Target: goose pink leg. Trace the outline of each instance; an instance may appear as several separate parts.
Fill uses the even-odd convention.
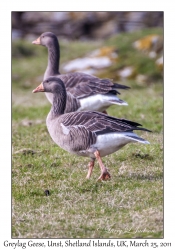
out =
[[[89,161],[88,167],[89,167],[87,176],[85,177],[88,179],[89,179],[92,173],[92,172],[94,165],[94,161],[93,159],[90,163]]]
[[[111,177],[107,169],[102,162],[102,159],[101,159],[99,151],[98,150],[94,152],[94,154],[99,164],[101,170],[101,174],[99,178],[97,179],[100,180],[106,180],[111,178]]]

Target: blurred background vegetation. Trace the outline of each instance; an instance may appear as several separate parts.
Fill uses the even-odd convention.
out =
[[[12,177],[12,236],[19,238],[80,237],[84,238],[89,237],[134,238],[149,237],[147,238],[163,237],[163,12],[12,12],[12,138],[13,154]],[[112,175],[111,181],[103,183],[96,183],[99,169],[95,168],[91,181],[85,181],[87,169],[87,160],[80,157],[72,156],[55,145],[48,134],[45,123],[46,117],[50,109],[50,105],[44,94],[33,95],[32,91],[42,80],[47,64],[47,51],[45,47],[32,45],[32,43],[42,32],[50,31],[56,34],[59,40],[61,53],[60,69],[61,73],[76,71],[86,72],[104,78],[111,78],[116,82],[130,86],[131,90],[121,91],[120,98],[129,103],[127,107],[111,106],[108,111],[110,115],[121,117],[139,122],[154,133],[142,135],[152,143],[146,147],[138,145],[130,145],[106,158],[104,160]],[[44,189],[49,189],[51,195],[47,198],[44,193]],[[94,65],[92,60],[98,60],[98,64]]]
[[[47,53],[46,48],[36,47],[30,43],[42,33],[49,30],[58,36],[61,47],[61,73],[73,71],[81,71],[102,77],[111,78],[120,81],[134,80],[137,86],[145,85],[149,86],[153,83],[162,81],[163,73],[163,12],[12,12],[12,55],[13,59],[12,70],[12,75],[13,87],[18,86],[24,88],[30,87],[36,81],[40,80],[46,67]],[[98,59],[98,65],[93,65],[89,59]],[[80,57],[79,64],[75,63],[72,59],[76,59]],[[27,62],[31,63],[34,67],[27,67]],[[82,64],[81,58],[85,59]]]
[[[45,31],[51,31],[61,38],[66,38],[72,40],[79,39],[83,40],[86,39],[90,40],[97,39],[104,39],[113,35],[118,34],[122,32],[131,32],[147,28],[159,27],[162,28],[163,26],[163,12],[149,12],[145,11],[129,12],[111,12],[54,12],[33,12],[12,12],[12,38],[26,38],[32,35],[37,35]]]

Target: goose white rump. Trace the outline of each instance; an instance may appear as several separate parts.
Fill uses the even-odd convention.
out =
[[[127,102],[124,101],[120,99],[116,96],[108,94],[104,95],[98,94],[94,95],[92,95],[88,97],[80,99],[79,98],[80,104],[80,109],[79,107],[78,111],[84,111],[88,110],[90,111],[94,111],[94,106],[95,108],[95,110],[102,111],[103,111],[112,105],[112,104],[125,105],[125,106],[128,105]]]

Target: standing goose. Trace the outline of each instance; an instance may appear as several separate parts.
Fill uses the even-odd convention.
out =
[[[99,111],[103,111],[107,108],[113,104],[124,105],[128,105],[126,102],[118,98],[116,95],[120,94],[116,89],[127,89],[130,87],[120,84],[111,82],[111,80],[107,79],[100,79],[94,76],[79,72],[74,73],[60,74],[59,69],[60,54],[60,50],[59,43],[57,37],[53,33],[49,32],[44,32],[39,38],[32,42],[34,44],[46,46],[48,49],[48,64],[44,76],[43,80],[44,80],[51,76],[55,76],[59,78],[65,83],[66,91],[70,93],[73,97],[77,99],[77,109],[75,110],[73,106],[70,111],[66,106],[66,112],[76,111],[84,111],[89,110],[93,111],[95,110]],[[53,103],[53,93],[46,93],[46,95],[51,104]]]
[[[64,84],[61,79],[54,77],[50,77],[41,83],[37,88],[33,90],[33,93],[40,92],[47,92],[53,94],[53,104],[46,120],[47,127],[51,137],[56,144],[65,150],[71,153],[86,157],[90,157],[89,170],[86,178],[90,178],[94,165],[95,158],[98,162],[101,170],[101,174],[98,180],[105,180],[111,177],[103,163],[101,157],[108,155],[118,150],[129,142],[138,142],[146,144],[149,144],[149,142],[139,137],[137,134],[133,133],[133,130],[137,130],[150,131],[144,128],[140,128],[138,123],[123,119],[115,118],[99,112],[93,111],[74,112],[63,114],[66,106],[66,90]]]

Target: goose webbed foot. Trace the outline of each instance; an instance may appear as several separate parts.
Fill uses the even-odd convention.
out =
[[[111,178],[111,177],[107,169],[105,168],[98,179],[99,180],[107,180]]]

